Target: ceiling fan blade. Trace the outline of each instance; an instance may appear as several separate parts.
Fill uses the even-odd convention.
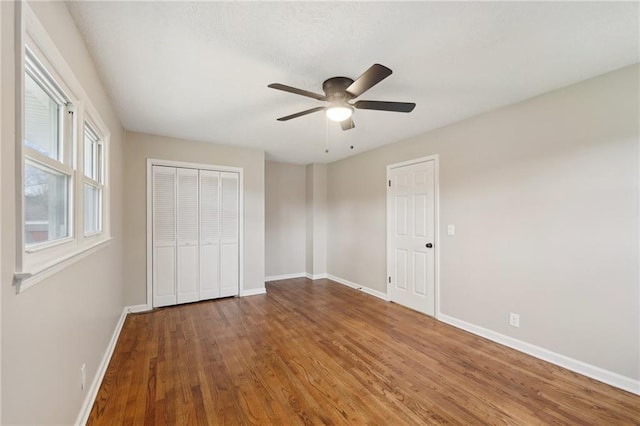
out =
[[[355,125],[353,120],[350,116],[350,118],[346,119],[341,122],[340,122],[342,130],[344,131],[349,130],[355,128]]]
[[[304,90],[281,84],[277,83],[273,83],[268,85],[269,88],[271,88],[295,94],[312,98],[323,101],[326,100],[326,96],[318,94]]]
[[[279,121],[285,121],[302,116],[326,109],[326,107],[317,107],[303,111],[290,115],[282,117],[277,119]]]
[[[374,86],[387,77],[392,74],[392,70],[380,64],[374,64],[351,84],[345,89],[356,98]]]
[[[362,100],[354,103],[353,106],[358,109],[378,110],[383,111],[402,112],[406,113],[410,112],[414,109],[416,105],[415,103],[395,102],[374,101],[370,101]]]

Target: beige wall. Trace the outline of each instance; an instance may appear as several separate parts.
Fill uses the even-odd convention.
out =
[[[111,244],[18,295],[11,284],[16,260],[15,235],[20,226],[15,220],[15,163],[15,142],[14,2],[1,2],[2,14],[1,56],[2,60],[2,140],[1,153],[3,178],[1,187],[2,209],[2,277],[2,424],[73,424],[88,390],[80,388],[80,367],[85,362],[87,366],[87,384],[91,384],[123,308],[122,273],[122,151],[123,139],[122,128],[73,21],[62,2],[31,3],[32,7],[110,130],[111,214],[113,240]]]
[[[306,230],[306,210],[305,201],[306,173],[305,166],[273,162],[266,162],[265,167],[265,261],[266,277],[272,277],[293,274],[301,274],[305,272]]]
[[[327,273],[327,186],[327,168],[326,164],[311,164],[312,172],[312,182],[313,194],[312,198],[313,208],[313,269],[309,273],[314,276],[323,275]]]
[[[306,221],[305,268],[306,273],[312,274],[313,270],[313,165],[307,165],[305,168],[305,205]]]
[[[264,152],[259,150],[184,140],[126,131],[125,166],[125,176],[127,184],[125,190],[125,296],[127,305],[146,304],[146,174],[148,158],[243,168],[244,190],[244,290],[264,288],[265,256],[265,241]]]
[[[326,164],[310,164],[306,166],[306,223],[306,258],[305,262],[307,274],[311,275],[313,279],[325,276],[327,272],[326,266],[327,250],[327,168]]]
[[[328,192],[329,208],[328,273],[379,291],[386,291],[386,259],[385,166],[394,163],[431,154],[440,155],[440,234],[441,312],[448,315],[637,380],[640,376],[639,207],[639,69],[637,65],[611,73],[404,141],[376,149],[329,165]],[[520,313],[520,329],[508,326],[508,312]],[[446,224],[456,224],[456,236],[446,235]]]
[[[2,29],[3,25],[3,15],[4,9],[0,4],[0,100],[4,97],[3,83],[4,81],[2,77],[3,71],[3,55],[4,49],[2,41],[4,37]],[[2,376],[1,372],[2,360],[2,316],[0,312],[0,425],[2,422]],[[2,264],[3,228],[2,223],[3,209],[0,209],[0,284],[5,275],[2,275]],[[5,138],[4,132],[0,131],[0,198],[2,195],[2,148]],[[0,102],[0,129],[3,129],[2,102],[1,100]],[[2,292],[0,289],[0,307],[2,302]]]

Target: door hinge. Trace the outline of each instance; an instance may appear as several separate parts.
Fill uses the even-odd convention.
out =
[[[391,187],[391,180],[388,181],[388,186]]]
[[[390,275],[388,278],[388,282],[391,283],[391,278]]]

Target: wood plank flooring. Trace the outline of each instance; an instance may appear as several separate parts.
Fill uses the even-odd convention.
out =
[[[410,310],[326,280],[291,279],[267,284],[267,295],[202,302],[128,316],[89,419],[89,425],[245,425],[345,424],[396,425],[442,424],[478,425],[493,424],[524,425],[557,424],[594,425],[640,425],[640,398],[457,329]]]

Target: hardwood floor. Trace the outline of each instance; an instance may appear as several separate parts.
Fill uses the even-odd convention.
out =
[[[410,310],[326,280],[291,279],[267,284],[267,295],[225,299],[161,309],[149,313],[129,315],[90,416],[89,425],[202,425],[370,424],[384,425],[447,424],[513,424],[640,425],[640,397],[576,374],[457,329]]]

